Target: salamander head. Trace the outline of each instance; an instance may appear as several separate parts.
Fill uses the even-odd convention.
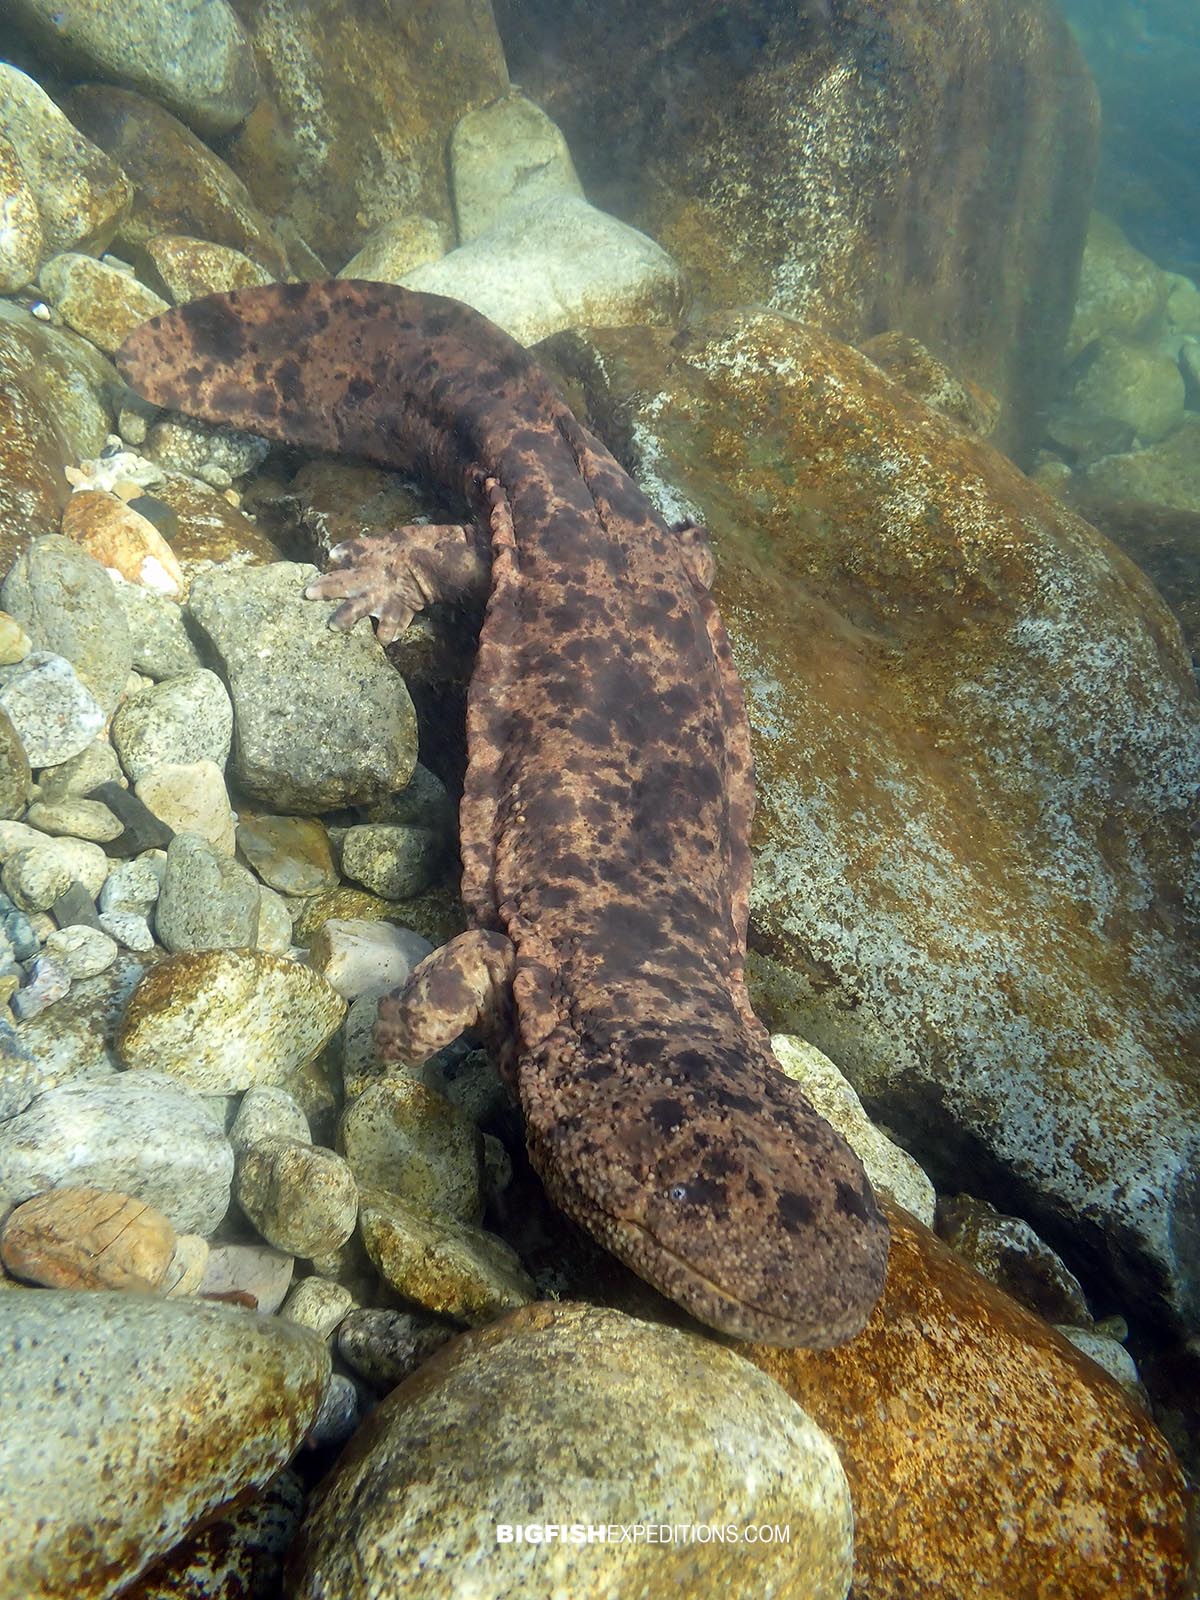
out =
[[[818,1115],[757,1042],[743,1035],[736,1050],[709,1040],[692,1049],[674,1039],[649,1042],[639,1039],[573,1059],[571,1072],[527,1062],[518,1075],[531,1156],[554,1201],[632,1269],[706,1324],[737,1338],[778,1345],[828,1348],[860,1332],[883,1288],[889,1233],[860,1162],[842,1138]]]

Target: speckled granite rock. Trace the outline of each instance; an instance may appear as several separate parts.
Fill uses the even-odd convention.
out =
[[[117,381],[114,369],[95,348],[66,329],[53,328],[35,319],[25,307],[0,299],[0,379],[8,402],[0,418],[0,564],[5,570],[28,543],[54,527],[71,491],[64,468],[102,448],[112,422],[102,398],[106,385]]]
[[[428,1600],[470,1592],[482,1600],[517,1594],[564,1594],[578,1600],[670,1594],[688,1600],[720,1594],[770,1596],[777,1600],[843,1600],[850,1575],[853,1517],[845,1479],[831,1443],[799,1408],[731,1351],[699,1338],[589,1306],[541,1304],[458,1340],[430,1359],[376,1410],[312,1504],[289,1562],[290,1592],[299,1600],[335,1595],[341,1600],[384,1600],[416,1585]],[[790,1543],[663,1542],[652,1552],[632,1539],[538,1544],[497,1541],[497,1523],[688,1524],[788,1524]]]
[[[382,1188],[416,1211],[477,1224],[483,1215],[481,1138],[478,1132],[450,1102],[405,1074],[395,1074],[365,1090],[346,1107],[339,1127],[339,1144],[359,1184]]]
[[[406,785],[416,761],[416,718],[408,692],[364,620],[348,633],[327,626],[335,606],[306,600],[302,590],[317,574],[313,567],[280,562],[270,567],[205,573],[193,582],[188,611],[218,657],[236,709],[232,772],[248,795],[299,812],[317,812],[341,805],[368,803]]]
[[[1022,1218],[1001,1214],[995,1207],[966,1193],[940,1199],[937,1210],[937,1232],[942,1239],[988,1280],[1052,1324],[1071,1323],[1090,1328],[1092,1319],[1082,1286],[1057,1255]]]
[[[0,670],[0,707],[11,722],[30,766],[58,765],[85,750],[104,726],[105,712],[89,689],[81,681],[71,663],[62,656],[46,651],[33,651],[16,665]]]
[[[44,250],[43,232],[37,204],[13,145],[7,137],[0,135],[0,213],[5,217],[5,226],[0,235],[0,293],[11,294],[28,284],[35,275]]]
[[[117,162],[133,184],[134,194],[130,213],[122,218],[116,240],[119,247],[134,252],[156,233],[199,233],[212,242],[242,251],[276,277],[287,274],[287,258],[263,212],[255,205],[244,185],[225,163],[162,106],[136,92],[89,83],[71,90],[64,98],[64,106],[73,123]]]
[[[51,652],[66,658],[107,715],[112,711],[125,685],[132,663],[132,648],[126,618],[104,569],[69,539],[57,534],[38,539],[9,571],[0,593],[5,609],[24,625],[36,650]]]
[[[244,866],[217,850],[198,832],[177,833],[167,850],[167,865],[153,923],[160,942],[171,952],[253,948],[259,924],[260,886]]]
[[[718,554],[716,589],[746,693],[759,783],[751,930],[759,1009],[773,1030],[800,1033],[839,1065],[867,1106],[907,1144],[927,1150],[935,1184],[968,1167],[998,1192],[1019,1186],[1030,1223],[1083,1219],[1104,1234],[1113,1270],[1134,1295],[1163,1294],[1184,1317],[1200,1320],[1200,1264],[1189,1241],[1195,1193],[1188,1175],[1200,1153],[1200,1095],[1191,1044],[1200,1033],[1200,970],[1177,922],[1146,917],[1148,901],[1195,894],[1200,858],[1188,811],[1200,773],[1200,701],[1175,622],[1142,574],[1083,522],[832,338],[767,313],[724,313],[692,325],[682,346],[657,330],[613,331],[557,342],[587,390],[602,431],[610,423],[668,517],[694,516],[711,530]]]
[[[443,0],[435,7],[410,10],[401,29],[389,13],[364,7],[348,12],[340,0],[308,0],[304,6],[241,4],[237,5],[270,91],[229,146],[227,157],[268,212],[285,214],[299,234],[333,271],[342,265],[377,224],[399,213],[419,213],[446,224],[452,222],[444,150],[454,122],[466,110],[503,93],[509,80],[490,4],[482,0]]]
[[[115,1033],[131,992],[143,974],[142,964],[130,957],[119,957],[115,964],[96,978],[74,982],[69,993],[46,1012],[20,1024],[19,1035],[37,1061],[44,1089],[74,1080],[111,1077],[121,1066],[115,1047]]]
[[[113,721],[112,737],[125,772],[134,783],[158,767],[208,760],[223,768],[230,752],[233,727],[233,711],[228,693],[217,675],[204,667],[149,687],[124,701]]]
[[[0,1126],[0,1196],[15,1204],[67,1182],[116,1190],[157,1207],[181,1233],[210,1233],[227,1211],[235,1158],[227,1139],[202,1100],[160,1074],[119,1074],[93,1082],[63,1084],[40,1095],[27,1109]]]
[[[0,1296],[0,1338],[5,1376],[0,1402],[0,1589],[11,1596],[105,1600],[175,1544],[193,1524],[242,1492],[265,1485],[290,1457],[318,1410],[330,1372],[325,1345],[301,1327],[222,1306],[101,1292],[25,1293]]]
[[[1062,1600],[1176,1600],[1183,1592],[1188,1545],[1182,1473],[1161,1434],[1110,1378],[1041,1321],[968,1269],[921,1225],[887,1203],[892,1239],[886,1289],[863,1334],[843,1349],[821,1353],[746,1345],[743,1352],[780,1382],[834,1440],[851,1484],[856,1516],[854,1592],[873,1597],[950,1594],[961,1600],[1053,1593]]]
[[[38,209],[44,254],[75,248],[98,253],[107,245],[131,201],[131,185],[121,169],[76,129],[38,82],[6,62],[0,62],[0,121],[12,143]]]
[[[495,0],[511,76],[565,133],[590,199],[643,229],[681,264],[702,303],[719,306],[768,305],[854,341],[887,327],[928,342],[956,373],[990,390],[1002,404],[996,440],[1021,454],[1038,437],[1071,314],[1098,145],[1099,106],[1082,53],[1055,7],[1025,7],[1015,27],[1011,0],[810,1],[801,6],[746,0],[733,12],[720,0],[696,0],[683,15],[638,0]],[[620,71],[605,70],[615,38],[620,40]]]
[[[207,1522],[200,1531],[189,1535],[140,1579],[122,1592],[121,1600],[200,1600],[265,1600],[278,1594],[284,1558],[301,1520],[305,1503],[304,1484],[295,1472],[285,1469],[251,1502],[226,1512]]]
[[[148,238],[138,260],[152,285],[158,288],[172,304],[182,304],[204,295],[273,281],[271,274],[241,251],[182,234],[164,232]]]
[[[260,1140],[239,1156],[235,1188],[237,1201],[260,1235],[276,1248],[308,1259],[336,1250],[352,1234],[357,1218],[358,1192],[349,1164],[332,1151],[301,1141],[277,1137]]]
[[[113,354],[130,332],[142,322],[166,309],[165,302],[126,271],[78,252],[63,252],[51,258],[39,272],[38,286],[68,326],[85,337],[106,354]]]
[[[319,1053],[342,1019],[346,1004],[325,980],[307,968],[277,956],[248,951],[213,950],[174,956],[151,969],[136,989],[126,1010],[117,1045],[126,1067],[167,1073],[201,1094],[234,1094],[254,1084],[286,1084]]]
[[[387,1191],[363,1186],[360,1190],[360,1231],[368,1254],[382,1277],[404,1297],[437,1314],[471,1325],[487,1322],[535,1297],[534,1285],[513,1250],[503,1240],[481,1229],[426,1216],[413,1210]]]
[[[25,1109],[41,1089],[48,1086],[43,1081],[43,1072],[36,1059],[9,1021],[0,1019],[0,1122],[7,1120]]]
[[[212,0],[198,8],[182,0],[132,0],[115,13],[103,0],[79,0],[66,12],[51,0],[12,0],[11,10],[22,31],[58,66],[72,77],[111,78],[152,94],[204,135],[220,135],[239,125],[255,103],[260,87],[252,53],[234,12],[225,0]]]

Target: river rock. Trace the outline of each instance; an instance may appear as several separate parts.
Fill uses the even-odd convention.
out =
[[[1090,1328],[1092,1320],[1082,1286],[1057,1255],[1022,1218],[1001,1214],[995,1207],[966,1193],[938,1201],[937,1234],[984,1277],[1046,1320],[1056,1325],[1070,1323]]]
[[[385,1190],[362,1187],[360,1191],[360,1230],[368,1255],[383,1278],[401,1295],[435,1313],[471,1325],[486,1322],[534,1298],[536,1289],[513,1249],[496,1236],[466,1224],[452,1223],[416,1212]]]
[[[396,283],[404,273],[444,255],[448,248],[449,228],[427,217],[407,215],[385,221],[372,230],[361,246],[339,271],[337,276]]]
[[[191,1533],[131,1587],[122,1591],[121,1600],[189,1600],[189,1596],[204,1596],[206,1600],[262,1600],[279,1593],[284,1558],[304,1513],[305,1493],[303,1482],[293,1470],[283,1470],[251,1503],[239,1505],[206,1522],[198,1532]]]
[[[133,784],[157,768],[208,760],[223,768],[230,752],[233,729],[233,710],[228,693],[217,674],[203,667],[146,688],[124,701],[113,721],[112,738],[122,765]]]
[[[241,251],[181,234],[163,232],[149,237],[141,252],[140,261],[153,285],[161,290],[172,304],[183,304],[202,296],[270,282],[272,275]]]
[[[779,1034],[772,1036],[771,1049],[783,1073],[796,1082],[814,1109],[841,1133],[859,1157],[875,1190],[884,1192],[931,1228],[933,1224],[936,1195],[933,1185],[912,1156],[874,1126],[853,1089],[831,1061],[806,1041]]]
[[[132,188],[123,171],[76,128],[35,80],[8,63],[0,63],[0,118],[37,206],[45,254],[74,248],[98,253],[106,247],[131,201]]]
[[[296,1099],[284,1088],[274,1085],[252,1085],[243,1096],[229,1134],[231,1144],[238,1155],[279,1138],[294,1142],[312,1143],[307,1117]]]
[[[24,747],[16,729],[6,712],[0,709],[0,818],[11,819],[18,817],[24,812],[31,798],[32,789],[30,764]]]
[[[953,1594],[960,1600],[1053,1593],[1065,1600],[1165,1600],[1182,1592],[1188,1550],[1183,1475],[1163,1437],[1117,1385],[1052,1329],[971,1271],[913,1218],[887,1203],[892,1248],[884,1294],[862,1335],[830,1353],[741,1346],[750,1358],[777,1379],[834,1441],[847,1473],[856,1511],[855,1592],[873,1596]]]
[[[448,1324],[405,1311],[387,1308],[356,1308],[348,1311],[338,1327],[337,1346],[339,1356],[368,1383],[383,1392],[390,1391],[455,1334],[455,1330]]]
[[[409,929],[386,922],[330,917],[323,922],[313,937],[309,953],[310,963],[323,974],[348,1001],[367,994],[376,997],[402,985],[414,967],[433,947],[429,940]]]
[[[0,1235],[0,1256],[6,1269],[15,1276],[50,1288],[106,1289],[151,1292],[161,1288],[174,1255],[177,1235],[165,1216],[144,1202],[123,1194],[91,1187],[72,1186],[54,1189],[21,1204],[10,1214]]]
[[[311,1329],[321,1337],[328,1339],[333,1335],[353,1305],[353,1295],[344,1286],[319,1276],[313,1276],[303,1279],[294,1285],[282,1307],[280,1314],[284,1319],[296,1322]]]
[[[59,801],[47,802],[38,801],[29,806],[26,817],[31,826],[46,834],[56,837],[63,836],[103,845],[119,837],[124,828],[110,809],[100,801],[70,797]]]
[[[565,132],[590,198],[651,235],[680,265],[701,302],[719,306],[765,305],[856,342],[883,329],[900,329],[927,344],[960,376],[993,393],[1001,404],[996,441],[1019,456],[1033,449],[1060,372],[1060,350],[1071,316],[1098,148],[1099,105],[1083,54],[1057,8],[1027,9],[1015,29],[1010,0],[888,0],[886,4],[817,0],[798,6],[748,0],[734,13],[720,0],[697,0],[682,21],[671,9],[623,0],[599,8],[584,0],[495,0],[512,78]],[[597,70],[620,39],[620,73]]]
[[[574,195],[552,195],[500,216],[486,233],[442,257],[403,274],[405,287],[461,299],[507,330],[522,343],[531,344],[563,328],[584,325],[619,326],[677,322],[683,303],[683,282],[676,264],[652,239]]]
[[[131,209],[121,221],[115,242],[133,254],[154,235],[164,232],[198,233],[210,241],[242,251],[276,277],[288,274],[287,258],[268,221],[231,168],[161,105],[132,91],[96,84],[75,87],[63,99],[70,120],[119,164],[135,189]]]
[[[0,1124],[23,1111],[46,1085],[39,1064],[10,1022],[0,1018]]]
[[[482,1145],[479,1131],[448,1101],[419,1082],[400,1073],[370,1086],[345,1108],[339,1130],[339,1144],[358,1184],[387,1190],[409,1208],[422,1213],[476,1224],[483,1216]]]
[[[198,653],[184,626],[181,606],[165,594],[136,584],[127,583],[116,587],[118,597],[125,611],[130,630],[134,669],[156,681],[183,676],[200,668],[202,664]]]
[[[346,1005],[328,983],[312,970],[277,956],[243,950],[215,950],[175,955],[150,969],[130,999],[117,1044],[126,1067],[167,1073],[200,1094],[236,1094],[254,1084],[288,1084],[321,1050],[341,1021]]]
[[[290,1560],[291,1592],[300,1600],[335,1594],[381,1600],[416,1584],[430,1600],[471,1592],[484,1600],[515,1594],[628,1595],[654,1593],[690,1600],[723,1592],[791,1600],[841,1600],[849,1583],[854,1520],[843,1472],[831,1442],[800,1409],[733,1352],[701,1338],[586,1305],[540,1305],[527,1308],[438,1352],[378,1407],[312,1504]],[[497,1525],[555,1523],[671,1525],[789,1525],[790,1543],[662,1540],[652,1553],[630,1539],[543,1543],[498,1540]],[[452,1453],[437,1443],[449,1436],[460,1442]]]
[[[129,957],[121,957],[98,977],[73,982],[69,993],[47,1013],[20,1023],[19,1036],[36,1059],[45,1089],[75,1080],[110,1078],[121,1066],[115,1048],[115,1033],[131,992],[143,974],[143,965]]]
[[[335,605],[305,600],[303,590],[318,574],[309,566],[281,562],[267,568],[211,571],[194,579],[188,611],[219,660],[233,700],[237,726],[231,766],[239,784],[249,795],[304,814],[373,801],[406,784],[416,763],[416,724],[411,699],[365,619],[348,632],[328,627]]]
[[[327,832],[323,824],[315,818],[273,815],[241,808],[238,814],[236,846],[263,882],[282,893],[293,896],[308,896],[336,886],[339,880]]]
[[[360,883],[371,892],[389,900],[404,900],[421,893],[434,880],[443,855],[444,836],[417,825],[360,824],[348,829],[342,842],[342,870],[345,876]]]
[[[116,960],[118,952],[116,942],[98,927],[71,924],[58,929],[48,935],[45,942],[46,952],[62,966],[72,980],[93,978],[108,970]]]
[[[331,1369],[325,1344],[301,1327],[222,1306],[137,1295],[70,1291],[56,1294],[29,1292],[0,1296],[0,1329],[5,1377],[0,1408],[0,1591],[15,1596],[71,1596],[78,1600],[108,1600],[208,1514],[239,1495],[266,1484],[290,1457],[318,1412]]]
[[[349,1164],[332,1151],[296,1139],[268,1138],[243,1151],[238,1161],[235,1194],[242,1209],[266,1242],[290,1254],[311,1258],[337,1249],[352,1233],[357,1219],[358,1192]]]
[[[248,949],[256,944],[261,890],[250,871],[216,849],[198,832],[176,834],[168,848],[166,870],[155,910],[154,928],[160,942],[171,952]]]
[[[459,115],[505,92],[509,80],[491,6],[481,0],[442,0],[435,10],[408,12],[401,30],[386,13],[363,8],[350,14],[338,0],[311,0],[304,6],[245,7],[241,13],[271,91],[227,148],[227,157],[268,212],[286,214],[293,228],[333,270],[341,266],[375,226],[399,213],[418,213],[447,225],[452,222],[446,170],[446,142]]]
[[[234,856],[236,823],[221,768],[212,760],[203,759],[194,762],[159,766],[144,774],[136,786],[136,797],[177,836],[184,834],[202,838],[216,855],[228,859]],[[171,848],[168,844],[168,874]]]
[[[65,472],[81,455],[92,455],[103,446],[111,424],[111,413],[105,400],[106,386],[118,381],[112,367],[94,347],[68,330],[42,323],[24,306],[0,298],[0,378],[7,401],[5,427],[0,433],[0,567],[6,569],[28,544],[54,527],[71,491]]]
[[[65,1183],[113,1189],[157,1208],[180,1233],[210,1233],[226,1214],[233,1171],[233,1152],[222,1130],[201,1100],[161,1074],[119,1074],[99,1081],[63,1084],[40,1095],[27,1109],[0,1126],[0,1194],[14,1205]]]
[[[132,649],[125,617],[104,569],[70,540],[58,534],[36,540],[11,569],[0,592],[6,611],[21,621],[38,651],[47,651],[67,659],[105,712],[111,712],[123,690],[132,664]],[[36,761],[36,766],[55,764],[51,761]]]
[[[517,91],[469,112],[456,123],[448,146],[459,241],[463,243],[489,230],[503,214],[555,193],[584,197],[564,136],[542,109]]]
[[[238,1303],[250,1304],[266,1315],[273,1315],[282,1305],[291,1283],[295,1262],[292,1256],[267,1245],[257,1244],[223,1244],[211,1248],[197,1293],[215,1298],[238,1297]]]
[[[1101,213],[1093,213],[1089,222],[1074,311],[1065,354],[1072,361],[1101,336],[1114,335],[1133,340],[1153,332],[1166,307],[1168,296],[1168,277],[1147,257],[1130,244],[1117,224]]]
[[[15,730],[30,766],[54,766],[85,750],[105,724],[105,712],[88,688],[81,682],[71,663],[60,655],[36,650],[15,666],[0,671],[0,705]]]
[[[165,595],[176,596],[183,590],[185,580],[173,551],[154,524],[116,495],[99,490],[78,490],[71,498],[64,513],[62,531],[110,572],[116,571],[127,585],[144,586]]]
[[[0,135],[0,212],[5,218],[5,227],[0,238],[0,293],[11,294],[24,287],[35,275],[43,253],[43,234],[37,204],[10,139]]]
[[[113,354],[137,325],[167,308],[166,303],[127,271],[79,252],[63,252],[51,258],[39,272],[38,286],[67,325],[85,337],[106,354]]]
[[[112,79],[150,93],[204,135],[224,135],[244,119],[256,101],[260,87],[252,53],[234,12],[225,0],[213,0],[199,9],[169,0],[136,0],[114,15],[102,0],[84,0],[65,13],[50,0],[14,0],[12,7],[23,30],[53,62],[75,77]]]

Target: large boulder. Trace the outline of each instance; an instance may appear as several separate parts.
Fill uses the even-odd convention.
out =
[[[998,439],[1023,454],[1034,441],[1072,313],[1097,144],[1097,99],[1081,57],[1056,8],[1042,0],[815,0],[800,6],[780,0],[702,1],[685,9],[641,0],[497,0],[496,12],[513,76],[564,130],[589,198],[648,233],[690,272],[708,303],[763,303],[810,319],[853,341],[893,327],[914,335],[1003,402]],[[620,71],[604,70],[619,39]]]

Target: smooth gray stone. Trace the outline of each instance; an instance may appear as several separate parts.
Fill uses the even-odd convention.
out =
[[[241,1493],[264,1485],[283,1467],[312,1425],[327,1391],[331,1363],[323,1341],[298,1325],[221,1305],[116,1292],[13,1290],[0,1297],[0,1586],[6,1600],[106,1600],[172,1547],[201,1519]]]

